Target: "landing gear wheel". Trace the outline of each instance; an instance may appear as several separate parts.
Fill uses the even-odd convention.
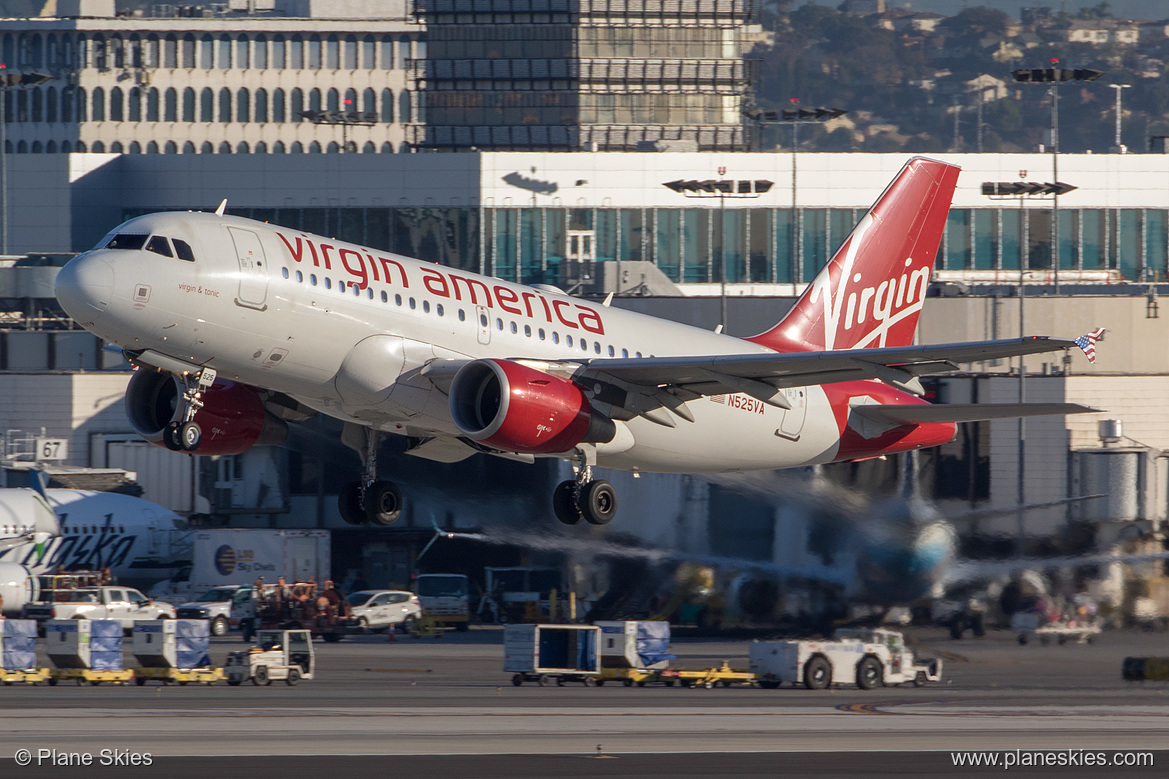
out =
[[[166,426],[163,432],[162,442],[170,451],[182,451],[181,433],[180,430],[181,426],[178,422],[172,422]]]
[[[594,480],[581,489],[580,504],[580,512],[586,521],[594,525],[603,525],[612,520],[616,513],[617,507],[617,498],[616,491],[610,483],[604,480]]]
[[[371,524],[386,526],[393,524],[399,517],[401,513],[402,502],[400,493],[396,485],[387,481],[378,481],[365,489],[364,503],[366,517]]]
[[[202,432],[201,428],[197,423],[192,421],[182,425],[180,431],[180,442],[181,448],[185,451],[192,452],[197,450],[201,444]]]
[[[858,664],[856,676],[857,685],[860,689],[869,690],[874,689],[882,685],[883,679],[883,670],[879,661],[875,658],[871,656],[865,656]]]
[[[349,525],[362,525],[368,522],[361,500],[361,485],[357,482],[349,482],[343,486],[338,496],[338,510],[343,520]]]
[[[566,481],[559,484],[554,492],[552,501],[554,511],[559,521],[567,525],[578,525],[583,519],[582,513],[576,502],[576,481]]]

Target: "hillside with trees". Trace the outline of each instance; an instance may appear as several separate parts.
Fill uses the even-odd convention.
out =
[[[1061,69],[1092,68],[1105,73],[1095,82],[1065,82],[1059,86],[1060,150],[1107,152],[1114,144],[1115,92],[1108,84],[1131,84],[1123,93],[1123,141],[1132,152],[1147,151],[1149,136],[1169,135],[1169,87],[1164,74],[1169,57],[1168,22],[1114,20],[1107,1],[1071,14],[1038,9],[1024,10],[1021,20],[989,7],[968,8],[950,17],[894,10],[881,14],[851,13],[847,1],[838,8],[780,0],[766,4],[762,20],[770,43],[757,46],[750,56],[758,60],[757,109],[789,109],[797,99],[800,106],[845,109],[847,116],[826,123],[800,125],[800,149],[828,151],[902,151],[912,153],[1030,151],[1049,141],[1051,114],[1050,89],[1045,85],[1016,83],[1010,73],[1017,68],[1048,68],[1054,57]],[[773,125],[761,128],[759,149],[789,148],[791,126]]]

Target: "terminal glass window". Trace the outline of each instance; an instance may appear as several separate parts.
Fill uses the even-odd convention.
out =
[[[1123,279],[1132,280],[1138,278],[1139,272],[1142,265],[1141,250],[1141,233],[1140,210],[1134,209],[1122,209],[1117,212],[1115,244],[1117,248],[1116,267],[1120,269]]]
[[[980,270],[996,269],[997,265],[998,241],[997,218],[997,211],[990,209],[978,209],[973,211],[973,268]]]
[[[519,214],[520,280],[527,284],[541,281],[544,274],[544,251],[542,251],[542,241],[544,237],[540,218],[541,214],[539,208],[521,208]]]
[[[774,282],[794,282],[798,275],[796,241],[796,236],[793,227],[793,214],[791,209],[779,209],[774,212],[775,224],[775,271]]]
[[[1144,214],[1145,220],[1144,226],[1145,242],[1145,270],[1150,274],[1150,278],[1160,280],[1165,278],[1167,269],[1167,247],[1169,247],[1169,236],[1166,229],[1167,221],[1167,212],[1162,210],[1146,210]]]
[[[1079,267],[1077,252],[1078,245],[1077,235],[1078,231],[1077,226],[1078,221],[1076,213],[1068,210],[1059,210],[1058,215],[1058,246],[1060,265],[1060,269],[1074,269]]]
[[[618,215],[618,259],[625,261],[639,261],[643,259],[642,253],[643,229],[643,213],[641,209],[620,209]]]
[[[230,36],[226,35],[222,35],[219,39],[218,54],[218,67],[221,69],[229,69],[232,65],[232,42]]]
[[[1028,261],[1027,268],[1034,269],[1051,269],[1051,245],[1050,241],[1051,221],[1051,210],[1034,210],[1027,212],[1027,241],[1026,248]]]
[[[749,213],[748,267],[749,273],[748,278],[754,282],[770,282],[774,276],[772,267],[774,256],[770,250],[772,246],[771,236],[773,211],[769,209],[752,209]]]
[[[682,282],[708,282],[709,232],[710,228],[709,209],[683,209],[681,217],[681,244]]]
[[[735,282],[745,279],[744,256],[744,224],[746,211],[739,209],[720,209],[722,218],[717,221],[721,224],[721,234],[716,236],[715,258],[719,263],[715,277],[721,280],[725,272],[727,282]]]
[[[350,70],[354,70],[358,69],[358,44],[356,36],[350,35],[346,38],[344,45],[344,67]]]
[[[803,252],[802,263],[803,267],[801,281],[810,282],[827,262],[826,227],[826,211],[822,209],[801,209],[802,223],[802,244]]]
[[[262,70],[268,68],[268,52],[266,35],[258,35],[253,42],[253,58],[254,68]]]
[[[178,67],[178,43],[176,37],[172,34],[168,34],[164,40],[163,45],[163,67],[172,69]]]
[[[658,209],[654,212],[655,224],[655,254],[657,266],[673,281],[680,281],[681,267],[680,257],[681,211],[673,209]]]
[[[1085,209],[1080,211],[1081,227],[1081,248],[1083,268],[1088,269],[1095,269],[1107,267],[1105,238],[1107,234],[1106,221],[1106,211],[1099,209]]]
[[[543,213],[543,242],[544,250],[543,267],[538,267],[530,262],[530,258],[525,255],[524,276],[524,283],[538,283],[548,278],[556,278],[560,273],[565,253],[567,237],[565,228],[567,213],[560,209],[546,209]]]
[[[493,270],[491,274],[510,281],[514,281],[516,277],[517,245],[516,241],[518,214],[514,209],[495,209],[494,216]]]
[[[1022,223],[1020,217],[1020,211],[1016,209],[1004,209],[1000,213],[1002,228],[1001,232],[1002,254],[1001,268],[1013,270],[1018,270],[1021,251],[1021,231]]]
[[[283,70],[286,66],[286,43],[283,35],[277,35],[273,37],[271,44],[271,68],[277,70]]]
[[[947,220],[945,245],[946,251],[946,259],[944,268],[948,270],[963,270],[971,268],[970,225],[971,214],[969,209],[952,209],[949,213]]]

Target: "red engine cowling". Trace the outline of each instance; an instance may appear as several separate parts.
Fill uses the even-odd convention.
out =
[[[258,391],[253,387],[221,379],[216,381],[203,395],[203,406],[195,415],[194,420],[202,430],[202,441],[196,453],[208,455],[224,455],[239,454],[257,445],[279,445],[287,438],[287,423],[266,412]],[[143,368],[135,372],[127,387],[125,401],[127,415],[135,431],[148,442],[164,447],[163,436],[169,423],[182,421],[181,398],[183,389],[180,381],[173,375]]]
[[[459,370],[452,383],[450,395],[450,410],[455,423],[468,438],[502,451],[537,454],[566,452],[583,442],[594,443],[611,441],[616,431],[613,421],[592,411],[588,400],[575,383],[508,360],[483,359],[469,363]]]

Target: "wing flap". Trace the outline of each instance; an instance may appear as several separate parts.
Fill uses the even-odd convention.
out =
[[[1073,403],[1008,403],[1004,404],[948,404],[876,405],[854,406],[851,412],[878,422],[900,424],[912,424],[938,422],[970,422],[1044,415],[1061,415],[1097,412],[1101,410]]]

